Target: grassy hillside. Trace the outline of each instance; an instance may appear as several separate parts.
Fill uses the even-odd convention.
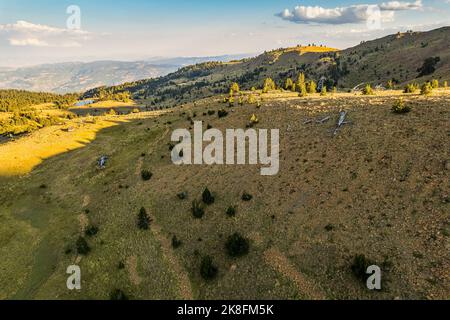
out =
[[[127,120],[119,125],[92,128],[90,123],[79,123],[74,132],[66,132],[56,127],[46,128],[14,143],[18,146],[12,151],[10,144],[0,145],[1,167],[28,152],[22,146],[41,142],[43,148],[56,139],[78,140],[84,131],[95,130],[95,140],[88,139],[74,150],[65,152],[63,148],[42,162],[10,175],[1,170],[0,185],[0,298],[107,299],[117,288],[133,299],[272,299],[371,298],[376,299],[447,298],[450,290],[446,276],[450,266],[446,254],[449,234],[448,205],[450,149],[448,126],[450,94],[442,90],[430,96],[404,95],[405,103],[413,108],[409,114],[397,115],[390,111],[401,92],[387,92],[374,96],[343,94],[297,98],[296,94],[275,92],[264,95],[261,107],[251,104],[230,108],[219,102],[218,96],[172,109],[163,114],[145,113],[124,117],[112,116],[97,121]],[[221,130],[245,127],[253,113],[260,119],[256,128],[280,128],[280,173],[273,177],[261,177],[258,166],[174,166],[170,159],[169,145],[171,132],[179,128],[190,128],[192,119]],[[383,269],[383,290],[371,293],[351,269],[357,255],[364,255]],[[250,241],[249,253],[239,258],[228,257],[225,248],[226,239],[237,231]],[[200,200],[206,186],[212,192],[216,202],[206,207],[203,219],[195,219],[191,213],[192,200]],[[69,291],[66,287],[66,267],[75,263],[82,269],[82,291]],[[200,264],[204,255],[209,255],[219,272],[215,279],[206,282],[200,275]],[[137,220],[141,208],[145,208],[151,219],[149,230],[139,230]],[[333,133],[341,109],[348,111],[348,123],[335,137]],[[81,235],[92,250],[86,255],[77,254],[76,242]],[[102,154],[109,157],[105,169],[99,169],[95,163]],[[143,169],[152,172],[151,180],[144,181],[141,176]],[[237,208],[233,218],[225,214],[230,206]],[[229,116],[218,118],[217,111],[226,108]],[[251,201],[242,201],[243,192],[253,195]],[[92,226],[98,227],[98,233],[87,235]],[[329,121],[315,122],[328,116]]]
[[[427,81],[433,78],[442,81],[450,81],[450,50],[448,45],[450,36],[450,26],[427,32],[418,32],[399,34],[363,43],[355,47],[340,51],[325,47],[299,47],[275,50],[256,57],[227,63],[209,62],[186,67],[164,77],[129,83],[110,88],[115,92],[130,91],[136,99],[141,99],[144,104],[162,107],[171,106],[218,94],[227,94],[231,83],[238,82],[243,88],[248,90],[253,87],[260,88],[267,77],[273,78],[278,86],[283,86],[288,77],[296,79],[300,72],[304,72],[307,79],[318,81],[324,76],[329,90],[335,86],[340,90],[346,91],[362,83],[385,86],[390,79],[399,87],[403,87],[406,83]],[[420,70],[426,59],[439,59],[426,75],[420,76]],[[98,93],[98,88],[85,93],[85,97],[91,97]]]

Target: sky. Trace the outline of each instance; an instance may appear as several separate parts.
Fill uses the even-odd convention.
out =
[[[100,0],[0,0],[0,67],[14,67],[70,61],[121,60],[141,60],[156,57],[185,57],[214,56],[228,54],[256,54],[276,48],[314,43],[342,49],[357,45],[363,40],[368,40],[405,30],[424,31],[450,25],[450,0],[420,0],[400,1],[378,0],[323,0],[319,1],[305,0],[244,0],[210,1],[198,0],[186,1],[180,0],[162,1],[146,0],[116,0],[112,1]]]

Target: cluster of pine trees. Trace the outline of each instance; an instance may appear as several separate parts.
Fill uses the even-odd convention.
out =
[[[61,95],[52,93],[42,92],[32,92],[21,90],[0,90],[0,112],[19,112],[24,110],[34,105],[46,103],[53,103],[59,108],[64,109],[74,104],[77,100],[79,95],[77,94],[69,94]]]
[[[72,113],[66,113],[60,116],[43,114],[35,111],[23,111],[21,112],[16,112],[10,117],[0,121],[0,135],[6,135],[11,134],[16,135],[24,133],[29,133],[33,131],[41,128],[58,124],[64,121],[64,119],[69,119],[77,116]]]
[[[94,96],[94,98],[99,100],[100,101],[113,101],[126,102],[130,102],[131,100],[131,96],[130,92],[126,91],[116,92],[113,88],[109,88],[109,89],[102,87],[104,88],[99,88],[97,92]]]

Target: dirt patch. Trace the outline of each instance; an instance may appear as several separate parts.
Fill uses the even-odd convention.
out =
[[[268,264],[277,271],[287,278],[294,282],[297,287],[302,294],[307,296],[310,300],[323,300],[326,298],[311,281],[305,278],[305,276],[298,272],[293,265],[289,262],[288,258],[283,255],[277,248],[271,248],[264,253],[264,257],[267,264]]]
[[[79,215],[79,219],[81,235],[82,233],[83,235],[86,229],[89,225],[89,219],[87,215],[83,213]]]
[[[85,208],[90,204],[90,197],[89,195],[85,195],[83,198],[82,207]]]
[[[132,257],[128,257],[126,261],[126,265],[130,280],[135,286],[139,286],[142,281],[142,280],[138,273],[137,268],[137,257],[135,256],[130,256]]]
[[[157,239],[160,243],[163,254],[169,263],[173,271],[177,278],[179,285],[179,292],[183,300],[192,300],[193,298],[191,283],[188,275],[184,268],[183,268],[174,254],[172,249],[171,242],[164,236],[162,231],[160,227],[154,223],[152,227],[152,230]]]

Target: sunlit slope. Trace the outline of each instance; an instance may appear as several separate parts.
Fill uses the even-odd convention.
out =
[[[392,114],[391,108],[400,93],[367,97],[344,94],[335,96],[298,98],[291,94],[276,92],[265,95],[261,108],[246,104],[231,109],[216,97],[175,109],[157,118],[137,119],[97,131],[95,140],[80,148],[48,158],[25,177],[0,177],[0,270],[0,298],[81,298],[107,299],[116,288],[136,299],[245,299],[428,298],[446,298],[450,292],[446,280],[449,267],[446,247],[449,233],[448,206],[450,147],[448,137],[449,95],[442,92],[429,97],[410,95],[403,97],[413,111],[404,115]],[[280,128],[280,173],[275,177],[262,177],[258,166],[174,166],[170,159],[170,134],[175,129],[192,127],[191,119],[221,130],[245,127],[254,113],[260,121],[255,128]],[[383,269],[383,291],[371,293],[351,270],[354,256],[363,254]],[[225,240],[236,231],[250,240],[249,254],[239,258],[230,258],[225,251]],[[206,186],[213,192],[215,203],[206,207],[203,219],[195,219],[191,213],[192,200],[199,200]],[[72,264],[80,265],[82,272],[82,291],[69,291],[66,287],[66,267]],[[204,255],[210,255],[219,271],[216,279],[207,282],[200,277],[200,262]],[[75,246],[77,239],[91,224],[98,227],[97,235],[84,237],[92,250],[85,256],[78,255]],[[152,219],[149,230],[138,230],[136,217],[143,206]],[[333,137],[340,110],[348,110],[348,123]],[[98,169],[96,163],[101,154],[109,157],[105,170]],[[141,177],[142,170],[151,170],[152,178],[145,182]],[[225,213],[230,206],[236,207],[236,217],[230,217]],[[218,109],[227,109],[229,116],[218,118]],[[250,202],[241,201],[244,192],[254,196]],[[182,244],[178,248],[171,247],[174,235]],[[188,196],[182,200],[177,196],[183,192]],[[315,122],[329,117],[329,121]]]

